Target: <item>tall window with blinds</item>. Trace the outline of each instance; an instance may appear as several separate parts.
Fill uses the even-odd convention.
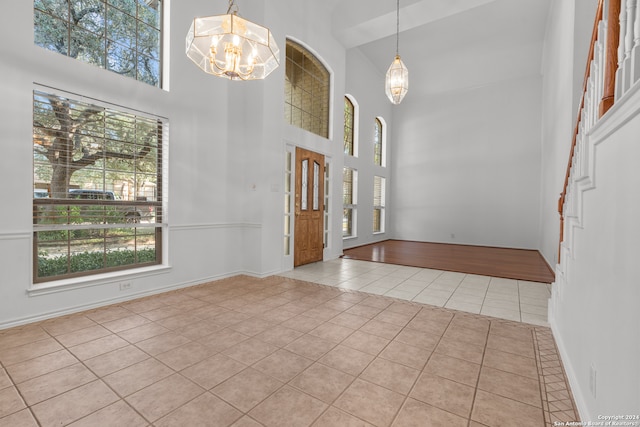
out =
[[[343,237],[356,237],[355,228],[356,214],[357,202],[356,187],[355,183],[357,179],[357,171],[350,168],[343,168],[343,221],[342,225],[343,233]]]
[[[373,223],[373,233],[381,233],[385,231],[384,227],[385,221],[385,191],[386,179],[382,177],[378,176],[374,176],[374,190]]]
[[[33,91],[33,156],[34,190],[33,203],[34,283],[158,264],[162,261],[163,200],[163,146],[168,124],[159,118],[124,111],[120,108],[82,101],[55,94]]]
[[[160,86],[161,76],[162,0],[34,0],[34,38],[35,44],[44,48],[155,86]]]

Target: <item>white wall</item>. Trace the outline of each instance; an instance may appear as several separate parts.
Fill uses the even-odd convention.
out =
[[[640,204],[635,195],[640,184],[636,163],[640,152],[636,137],[640,132],[640,95],[636,87],[635,93],[618,103],[592,130],[587,145],[580,150],[588,153],[587,173],[578,184],[570,199],[575,201],[574,216],[566,218],[561,263],[556,269],[556,281],[552,286],[549,318],[581,417],[583,421],[599,421],[598,415],[640,414],[640,318],[637,314],[640,288],[635,266],[640,255],[638,247]],[[563,184],[582,83],[597,1],[555,0],[545,41],[543,121],[542,225],[541,250],[549,262],[556,261],[559,221],[557,210],[557,199]]]
[[[640,289],[636,265],[640,255],[637,238],[640,234],[640,199],[636,196],[640,187],[640,176],[637,172],[637,160],[640,156],[640,148],[637,137],[640,133],[640,87],[636,87],[631,95],[618,102],[591,131],[586,148],[589,152],[588,175],[577,185],[577,217],[567,221],[561,263],[558,267],[550,307],[550,321],[568,373],[572,390],[583,421],[597,421],[598,415],[613,414],[640,415],[640,321],[638,306]]]
[[[540,171],[541,77],[536,75],[526,78],[503,81],[480,87],[418,97],[409,94],[394,113],[392,135],[392,209],[391,218],[394,237],[400,239],[533,249],[537,249],[539,229]]]
[[[357,212],[355,237],[344,239],[344,248],[359,246],[391,238],[390,227],[391,209],[390,196],[392,181],[391,159],[392,147],[395,143],[391,135],[393,106],[386,96],[384,90],[384,83],[385,75],[377,71],[374,65],[363,55],[358,48],[347,51],[347,73],[346,92],[357,102],[357,130],[356,139],[357,147],[357,156],[344,156],[345,165],[358,171],[357,192]],[[385,232],[373,234],[373,194],[374,176],[380,176],[386,178]],[[382,156],[386,158],[386,166],[382,167],[374,164],[373,140],[374,136],[374,124],[377,117],[382,118],[386,133],[386,153]]]
[[[242,15],[271,27],[281,49],[282,66],[266,80],[259,82],[233,82],[205,75],[184,54],[184,39],[193,17],[224,13],[223,7],[204,0],[173,1],[170,18],[170,70],[170,90],[162,90],[33,46],[33,2],[16,2],[11,13],[0,16],[0,91],[4,98],[0,106],[3,134],[0,161],[0,200],[11,202],[11,209],[0,209],[0,328],[169,289],[242,273],[262,276],[290,268],[282,255],[284,151],[285,140],[303,145],[334,157],[342,151],[342,95],[344,91],[345,51],[329,34],[328,15],[321,6],[290,0],[266,6],[267,2],[255,0],[238,2]],[[167,262],[163,269],[141,270],[77,280],[74,285],[60,292],[32,292],[32,246],[31,225],[33,172],[32,167],[32,93],[36,83],[169,118],[170,127],[168,161],[168,199]],[[339,130],[334,143],[283,124],[284,46],[287,35],[293,35],[316,49],[334,72],[334,122]],[[335,243],[324,255],[336,257],[341,253],[339,222],[341,214],[339,192],[334,191],[338,199],[333,212]],[[119,291],[119,283],[124,280],[132,283],[131,291]],[[333,174],[334,185],[340,188],[341,174]]]

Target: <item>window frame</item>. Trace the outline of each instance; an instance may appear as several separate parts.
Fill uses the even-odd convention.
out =
[[[65,16],[57,16],[53,10],[49,10],[45,7],[39,8],[35,0],[33,6],[34,21],[33,28],[35,45],[47,50],[78,60],[155,87],[163,88],[164,54],[164,32],[165,0],[152,0],[159,7],[157,25],[141,17],[141,4],[136,1],[135,16],[113,4],[111,0],[98,0],[102,8],[100,17],[103,24],[95,26],[92,31],[87,23],[74,22],[71,11],[71,3],[69,3]],[[87,33],[84,38],[89,40],[92,35],[102,46],[102,50],[92,60],[79,58],[80,54],[72,55],[74,30]],[[38,20],[39,16],[45,16],[67,29],[63,32],[64,52],[46,46],[52,44],[50,40],[46,40],[49,35],[38,31]],[[114,11],[123,19],[129,19],[135,22],[135,34],[126,34],[117,40],[116,30],[111,30],[109,15]],[[110,61],[118,57],[116,51],[125,54],[134,54],[133,69],[126,72],[120,72],[110,66]],[[148,55],[139,48],[142,44],[140,40],[144,39],[145,34],[139,29],[144,28],[157,38],[157,58],[153,58],[153,54]],[[152,61],[157,61],[157,77],[152,71],[150,75],[158,82],[152,83],[144,79],[140,72],[141,63],[145,58]],[[44,34],[42,43],[37,43],[40,34]],[[83,16],[93,14],[89,12]],[[122,43],[123,39],[129,43]],[[134,76],[128,75],[133,72]],[[111,49],[115,50],[110,53]]]
[[[385,225],[386,187],[386,178],[378,175],[374,175],[373,198],[373,234],[380,234],[385,233],[386,229]],[[378,229],[376,229],[376,214],[378,214]],[[381,194],[376,194],[379,188]],[[381,181],[378,183],[375,181]]]
[[[343,239],[357,238],[357,187],[358,173],[357,169],[344,166],[343,169],[343,218],[342,235]],[[351,234],[345,234],[344,222],[346,217],[346,212],[350,212],[350,226]],[[347,171],[351,171],[350,192],[350,200],[345,191],[347,187],[347,182],[345,178]]]
[[[161,266],[165,258],[166,220],[166,171],[168,147],[168,119],[128,109],[102,101],[43,87],[36,87],[33,91],[34,124],[33,155],[33,186],[34,190],[33,207],[32,246],[33,250],[32,273],[33,284],[38,286],[66,284],[71,280],[92,278],[115,272],[135,272],[142,269]],[[45,162],[36,162],[37,138],[42,138],[36,129],[36,110],[37,100],[46,97],[55,98],[67,101],[73,105],[96,109],[106,116],[115,117],[119,114],[133,119],[137,125],[138,120],[157,127],[152,140],[157,141],[150,147],[156,154],[150,159],[156,163],[151,175],[147,172],[140,174],[156,177],[151,189],[145,188],[141,191],[134,180],[133,200],[120,200],[111,188],[104,186],[98,189],[68,188],[66,198],[51,198],[52,190],[49,184],[46,197],[36,193],[41,188],[36,179],[38,165]],[[92,252],[103,253],[103,267],[76,272],[71,269],[72,257],[78,253],[72,252],[71,233],[76,230],[86,230],[87,234],[98,231],[103,232],[102,238],[94,235],[91,239],[102,239],[102,250]],[[66,238],[57,241],[60,247],[67,245],[66,262],[66,273],[43,276],[39,274],[39,233],[61,232],[68,234]],[[115,236],[108,236],[108,230],[123,230],[130,229],[135,242],[133,252],[134,262],[109,266],[108,256],[113,249],[107,242]],[[138,239],[153,235],[153,259],[139,260]],[[105,130],[104,137],[90,135],[102,141],[103,148],[110,144],[128,144],[134,147],[139,147],[140,134],[134,133],[132,142],[123,140],[114,142],[106,137],[106,120],[101,124]],[[111,170],[103,159],[101,167],[86,168],[103,175]],[[49,222],[40,222],[42,211],[49,212],[54,211]],[[137,151],[130,160],[134,162],[132,168],[137,170]],[[140,215],[136,218],[128,216],[130,212]],[[127,175],[127,170],[120,170],[120,174]],[[79,222],[71,218],[80,218],[85,221]],[[89,178],[89,182],[99,183]],[[104,216],[95,217],[95,213]],[[81,139],[89,134],[82,134]],[[47,129],[55,131],[53,127]]]
[[[357,135],[358,135],[357,129],[358,123],[358,106],[355,100],[349,95],[345,95],[344,120],[344,133],[343,137],[344,149],[344,155],[348,156],[357,157],[358,153]],[[349,109],[349,117],[348,117],[347,109]],[[350,144],[349,148],[347,150],[347,144]],[[350,142],[347,140],[350,139]]]
[[[386,167],[386,125],[384,121],[381,117],[376,117],[374,123],[373,146],[373,161],[374,165]]]

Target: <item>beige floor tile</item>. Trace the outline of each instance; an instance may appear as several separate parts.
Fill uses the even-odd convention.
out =
[[[61,350],[56,352],[48,354],[6,367],[7,371],[15,383],[20,383],[35,377],[69,366],[78,362],[74,356],[66,350]]]
[[[351,348],[344,345],[338,345],[321,358],[320,357],[319,362],[351,375],[358,376],[375,357],[371,355]]]
[[[286,382],[290,380],[312,364],[312,360],[283,349],[280,349],[263,359],[253,365],[253,368],[273,377],[281,381]]]
[[[173,427],[196,426],[219,427],[226,427],[230,425],[240,418],[243,414],[239,411],[220,399],[210,393],[205,393],[167,415],[153,424],[157,427]]]
[[[233,346],[249,339],[251,337],[229,329],[222,329],[198,340],[201,343],[209,347],[215,352],[221,352]]]
[[[539,384],[538,379],[534,379],[484,366],[481,371],[478,388],[482,390],[537,407],[542,408],[542,404]]]
[[[395,427],[412,427],[435,426],[460,427],[467,427],[467,418],[463,418],[435,407],[418,401],[413,399],[408,399],[400,411],[393,425]]]
[[[490,333],[487,342],[487,349],[494,349],[509,353],[531,358],[535,358],[535,354],[532,342],[527,343],[527,342],[515,340],[511,337],[506,337]]]
[[[24,409],[7,416],[0,419],[0,427],[39,427],[36,421],[33,417],[29,409]]]
[[[190,324],[185,326],[181,328],[175,329],[175,332],[185,337],[195,341],[205,337],[215,332],[222,330],[223,328],[211,321],[207,320],[200,320],[196,323]]]
[[[63,346],[54,339],[48,336],[43,339],[18,346],[12,346],[4,347],[0,343],[0,361],[4,366],[8,366],[35,358],[58,351],[63,349]]]
[[[379,321],[374,318],[360,328],[360,331],[379,336],[383,338],[389,339],[393,339],[402,329],[402,327],[390,323]]]
[[[2,368],[0,368],[0,390],[4,389],[5,388],[13,386],[13,383],[9,377],[6,371]]]
[[[333,342],[337,344],[341,342],[354,332],[354,329],[327,322],[320,325],[314,329],[308,332],[308,334]]]
[[[78,363],[29,380],[19,384],[17,387],[23,397],[29,406],[40,402],[68,391],[72,389],[96,380],[98,378],[82,364]]]
[[[297,427],[310,426],[324,411],[328,406],[324,403],[306,394],[287,386],[285,386],[251,410],[249,415],[267,427]]]
[[[535,359],[519,355],[498,350],[499,349],[487,348],[482,366],[485,366],[520,375],[533,379],[538,379],[538,372]]]
[[[478,314],[480,313],[482,306],[480,303],[477,304],[461,301],[453,297],[443,306],[453,310],[458,310]]]
[[[56,336],[79,330],[87,328],[96,325],[96,323],[82,314],[67,316],[53,319],[43,322],[42,326],[47,332],[53,336]]]
[[[408,394],[418,377],[420,371],[382,358],[377,358],[361,373],[360,378],[362,379],[405,395]]]
[[[223,351],[222,354],[223,354],[247,365],[251,365],[268,356],[278,350],[276,346],[266,343],[255,338],[251,338],[233,346]]]
[[[134,344],[154,337],[168,332],[170,330],[156,323],[146,323],[146,324],[136,327],[118,333],[118,337],[119,336],[129,342]]]
[[[313,427],[338,427],[336,426],[345,427],[373,427],[373,425],[362,420],[337,409],[333,407],[329,407],[313,425]]]
[[[244,412],[248,412],[259,403],[278,389],[284,384],[276,379],[251,368],[248,368],[210,390],[216,395],[240,410]]]
[[[202,387],[208,390],[212,388],[245,369],[246,365],[222,354],[217,354],[204,360],[181,371],[181,374],[190,379]]]
[[[31,407],[37,419],[43,427],[65,425],[84,417],[117,401],[119,397],[101,381],[97,380],[83,386],[79,387],[40,403]]]
[[[121,306],[107,306],[109,307],[100,308],[86,313],[85,316],[99,324],[128,317],[134,313]]]
[[[327,366],[320,363],[315,363],[292,380],[289,384],[312,396],[317,398],[329,404],[333,402],[353,381],[355,377]]]
[[[248,336],[254,336],[274,326],[274,323],[268,322],[261,318],[252,318],[246,320],[230,326],[229,328],[236,331]]]
[[[331,350],[336,344],[332,342],[316,337],[309,335],[305,335],[286,345],[285,349],[300,355],[314,360],[318,359]]]
[[[144,324],[149,322],[150,320],[140,315],[132,314],[132,315],[107,322],[106,322],[101,325],[115,333],[121,332]]]
[[[21,346],[50,338],[50,335],[39,325],[28,325],[26,326],[7,330],[0,333],[0,354],[9,349]]]
[[[435,351],[437,353],[461,359],[478,364],[482,363],[485,350],[483,346],[477,346],[462,342],[461,342],[453,338],[444,337],[439,343]]]
[[[71,427],[81,427],[110,426],[143,427],[148,426],[148,422],[138,414],[123,400],[120,400],[85,417],[69,425]]]
[[[423,291],[412,299],[412,301],[419,303],[442,307],[446,304],[450,296],[434,296],[424,292]]]
[[[20,396],[17,389],[14,387],[8,387],[0,390],[0,418],[10,415],[21,410],[25,408],[26,406],[23,400]]]
[[[139,342],[134,345],[150,355],[153,356],[160,354],[185,344],[192,341],[185,337],[172,332],[168,332]]]
[[[394,342],[395,341],[410,345],[428,350],[433,350],[438,344],[442,336],[428,333],[413,329],[405,328],[394,338]]]
[[[370,320],[369,318],[352,314],[344,312],[329,320],[330,323],[335,324],[355,330],[360,328]]]
[[[426,349],[406,344],[397,341],[393,341],[380,353],[380,357],[399,363],[412,368],[420,370],[424,367],[432,352]]]
[[[404,400],[404,396],[400,394],[374,384],[358,379],[357,378],[336,401],[333,405],[346,412],[373,424],[377,426],[389,426]]]
[[[61,344],[68,348],[77,345],[113,334],[109,330],[99,325],[95,325],[87,328],[72,332],[59,335],[56,338]]]
[[[231,427],[264,427],[262,424],[254,420],[247,415],[245,416],[244,416],[234,423]]]
[[[431,375],[434,375],[474,387],[476,386],[480,370],[480,365],[460,359],[434,353],[427,364],[424,372]]]
[[[484,304],[481,310],[481,314],[488,316],[504,319],[515,321],[521,321],[520,313],[519,309],[514,310],[505,308],[486,306]]]
[[[161,306],[156,308],[151,309],[151,310],[140,313],[140,317],[141,316],[149,320],[155,322],[167,318],[178,315],[182,313],[182,311],[174,307],[168,306],[162,303]]]
[[[482,330],[472,329],[456,325],[450,325],[443,336],[443,340],[454,340],[458,342],[480,347],[484,347],[487,341],[488,332]]]
[[[488,426],[515,425],[522,427],[537,427],[545,425],[542,409],[538,408],[500,396],[480,390],[478,390],[476,396],[472,413],[472,420],[479,422]]]
[[[108,353],[103,354],[94,358],[87,360],[83,363],[97,375],[102,377],[142,361],[150,357],[133,345],[128,345]]]
[[[377,315],[384,309],[377,307],[366,305],[361,302],[352,307],[345,312],[347,313],[356,315],[370,319],[374,318]]]
[[[360,331],[356,331],[342,342],[342,345],[376,356],[389,344],[390,340],[375,335]]]
[[[179,374],[174,374],[139,391],[127,397],[126,400],[131,406],[147,420],[153,422],[164,416],[200,395],[205,391],[202,388]]]
[[[523,323],[526,323],[534,325],[549,327],[549,323],[547,319],[547,315],[538,315],[525,313],[521,313],[521,319]]]
[[[147,359],[143,361],[104,377],[104,381],[117,392],[120,396],[125,397],[152,384],[165,378],[174,373],[170,368],[154,359]]]
[[[276,325],[265,331],[255,336],[258,339],[269,344],[279,347],[283,347],[287,345],[298,338],[300,338],[305,333],[296,330],[285,327],[281,325]]]
[[[98,356],[129,345],[129,343],[116,335],[112,334],[104,337],[75,346],[69,348],[69,351],[74,354],[77,358],[84,361],[85,360]]]
[[[314,329],[320,325],[324,322],[322,320],[310,317],[303,315],[298,315],[286,321],[281,323],[281,327],[282,326],[301,332],[306,333]]]
[[[156,356],[157,359],[171,368],[176,371],[179,371],[197,363],[214,354],[214,352],[211,348],[197,342],[190,342]]]
[[[465,418],[469,417],[472,408],[475,392],[475,387],[462,384],[448,379],[425,373],[421,375],[410,394],[411,397],[425,403]]]

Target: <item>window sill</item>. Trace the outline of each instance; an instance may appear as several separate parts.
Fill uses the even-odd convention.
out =
[[[373,235],[380,235],[385,234],[385,231],[382,231],[378,232],[373,232]]]
[[[346,240],[358,239],[357,238],[357,236],[345,236],[347,237],[343,237],[343,241]]]
[[[71,279],[67,279],[37,284],[33,284],[27,290],[27,294],[31,297],[69,291],[90,287],[117,283],[160,274],[164,274],[170,271],[172,267],[165,265],[153,265],[155,266],[145,267],[130,270],[99,274]]]

